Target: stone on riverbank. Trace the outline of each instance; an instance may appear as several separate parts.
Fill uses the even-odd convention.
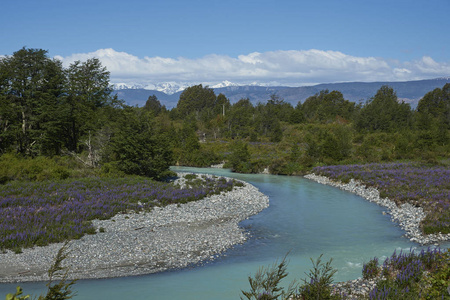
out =
[[[361,182],[351,179],[349,183],[344,183],[332,180],[327,177],[314,174],[309,174],[304,176],[305,178],[316,181],[316,182],[336,187],[356,194],[371,202],[387,208],[387,213],[391,215],[391,220],[394,222],[399,224],[402,229],[406,231],[406,236],[412,241],[423,245],[437,243],[450,240],[450,234],[434,234],[424,235],[420,229],[420,222],[424,219],[426,215],[422,208],[406,203],[398,207],[394,202],[387,198],[381,198],[378,190],[372,187],[367,187]]]
[[[201,200],[179,205],[175,204],[164,207],[155,207],[152,211],[144,213],[119,214],[109,220],[93,221],[94,226],[100,231],[94,235],[87,235],[78,240],[71,241],[68,249],[70,253],[64,264],[70,267],[69,278],[104,278],[148,274],[166,270],[186,267],[213,259],[234,245],[244,242],[248,236],[237,224],[268,207],[269,203],[268,197],[263,194],[255,187],[243,181],[244,187],[235,187],[232,191],[211,196]],[[24,249],[22,254],[16,254],[11,251],[0,255],[0,282],[48,281],[47,271],[63,243],[30,249]]]

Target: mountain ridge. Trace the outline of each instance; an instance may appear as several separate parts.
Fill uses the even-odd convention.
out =
[[[393,82],[355,82],[333,83],[323,83],[315,85],[295,87],[280,86],[244,85],[242,86],[226,81],[215,85],[209,86],[215,91],[216,95],[223,93],[233,104],[243,98],[249,98],[252,103],[264,102],[268,100],[272,94],[276,94],[281,98],[295,106],[299,101],[303,102],[309,97],[323,90],[335,90],[339,91],[343,94],[345,99],[358,103],[363,102],[373,97],[381,86],[387,85],[393,88],[396,92],[399,99],[411,104],[412,109],[416,107],[419,100],[428,92],[436,88],[442,88],[446,83],[450,83],[450,77],[440,77],[440,78],[411,81]],[[156,87],[163,87],[159,90],[155,89],[137,88],[125,88],[115,89],[113,93],[117,94],[119,98],[124,100],[129,105],[136,106],[143,106],[150,95],[155,95],[162,104],[169,108],[176,107],[180,95],[185,88],[192,85],[181,86],[174,82],[171,82],[166,85],[164,90],[164,84],[150,85]],[[178,85],[178,90],[173,93],[168,93],[170,88],[177,88]]]

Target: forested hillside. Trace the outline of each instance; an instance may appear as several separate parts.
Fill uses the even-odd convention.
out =
[[[408,103],[400,102],[393,87],[383,86],[364,104],[347,100],[340,91],[323,90],[293,106],[276,94],[272,94],[267,101],[255,104],[245,98],[233,103],[223,94],[216,95],[213,89],[199,85],[187,88],[180,95],[176,107],[169,110],[163,106],[155,95],[149,97],[144,107],[130,107],[113,94],[109,81],[109,73],[97,59],[75,62],[65,69],[59,60],[49,58],[45,50],[23,48],[11,55],[0,59],[0,149],[2,165],[17,159],[26,159],[30,162],[41,157],[57,159],[71,157],[84,167],[104,173],[135,174],[156,178],[164,178],[170,165],[207,166],[224,161],[234,170],[240,172],[261,172],[266,169],[275,174],[301,174],[318,165],[405,160],[420,160],[432,163],[448,163],[450,118],[450,83],[429,92],[419,101],[417,108],[413,110]],[[15,178],[31,178],[40,170],[30,170],[17,173],[3,167],[3,181]],[[58,169],[62,177],[69,175]]]

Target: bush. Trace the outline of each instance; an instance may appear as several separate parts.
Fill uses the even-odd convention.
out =
[[[248,299],[268,300],[279,299],[281,296],[281,299],[289,299],[294,296],[294,292],[296,288],[297,283],[296,285],[295,281],[290,284],[286,291],[279,286],[280,282],[288,275],[287,271],[287,267],[286,256],[279,264],[275,263],[271,267],[265,268],[260,268],[255,275],[254,278],[248,277],[251,289],[251,292],[241,291],[244,296]]]
[[[307,275],[309,280],[303,279],[304,284],[300,287],[299,292],[301,297],[306,300],[311,299],[339,299],[339,295],[332,295],[332,290],[331,285],[333,282],[333,277],[337,270],[331,267],[332,259],[325,263],[321,261],[323,255],[321,254],[315,262],[311,259],[313,267]]]
[[[250,161],[250,154],[247,143],[240,141],[235,141],[231,146],[232,151],[228,158],[229,163],[231,167],[234,172],[246,173],[250,173],[252,169]]]
[[[378,258],[374,257],[376,258],[371,259],[368,263],[363,265],[362,276],[363,274],[363,279],[373,279],[377,277],[380,273],[379,265],[378,262]]]
[[[42,156],[34,158],[25,158],[11,153],[7,153],[0,156],[0,175],[0,184],[3,184],[9,181],[16,180],[28,180],[33,181],[54,180],[65,179],[71,176],[72,172],[63,160],[56,158],[50,158]]]

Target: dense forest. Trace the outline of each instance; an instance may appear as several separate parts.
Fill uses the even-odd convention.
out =
[[[407,160],[421,160],[432,164],[447,163],[450,150],[450,84],[429,92],[420,101],[416,109],[412,110],[408,104],[399,101],[394,90],[388,86],[381,87],[374,96],[361,105],[344,99],[342,92],[325,90],[293,106],[274,94],[264,103],[252,104],[248,98],[232,103],[222,94],[216,95],[213,90],[200,84],[185,89],[180,96],[177,106],[169,110],[154,96],[149,97],[144,107],[130,107],[112,93],[109,73],[99,60],[76,61],[65,69],[59,60],[49,58],[46,50],[22,48],[12,55],[0,58],[0,158],[3,182],[13,179],[33,179],[57,175],[61,177],[69,176],[75,160],[83,167],[104,174],[136,174],[158,179],[167,176],[170,165],[206,166],[223,162],[237,172],[261,172],[266,170],[274,174],[301,174],[318,165]],[[44,157],[56,163],[55,172],[48,176],[40,174],[39,166],[26,167]],[[8,162],[15,161],[15,165],[24,160],[22,171],[14,170]]]

